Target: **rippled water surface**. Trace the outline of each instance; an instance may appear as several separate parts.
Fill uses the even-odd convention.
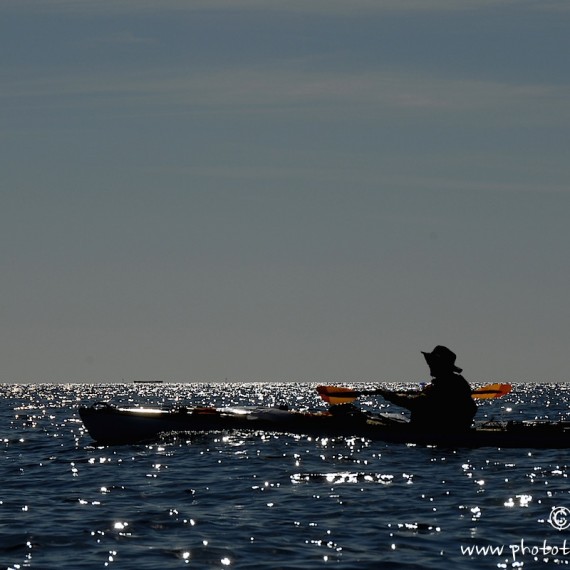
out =
[[[570,565],[570,529],[559,530],[551,524],[553,507],[561,507],[558,527],[570,505],[568,478],[570,450],[447,449],[372,442],[358,438],[312,438],[287,435],[238,433],[169,437],[151,444],[95,447],[76,414],[78,405],[98,400],[159,406],[260,404],[326,409],[310,384],[3,385],[0,412],[1,473],[0,506],[0,568],[113,568],[121,569],[194,568],[304,569],[309,568],[544,568]],[[570,390],[564,385],[518,384],[510,395],[480,404],[480,419],[567,419]],[[388,409],[381,401],[362,399],[361,407],[374,410]]]

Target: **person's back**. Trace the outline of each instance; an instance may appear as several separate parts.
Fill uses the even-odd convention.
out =
[[[467,381],[459,373],[463,371],[455,365],[456,356],[452,351],[443,346],[438,346],[430,353],[423,352],[432,376],[432,382],[421,392],[405,395],[388,392],[382,394],[385,399],[397,405],[405,407],[411,411],[410,424],[431,431],[439,431],[462,430],[469,428],[478,409],[471,395],[471,389]]]
[[[465,379],[459,374],[451,373],[435,377],[432,382],[417,398],[411,408],[411,424],[437,431],[455,429],[465,429],[470,427],[477,410],[477,407],[471,395],[471,388]]]

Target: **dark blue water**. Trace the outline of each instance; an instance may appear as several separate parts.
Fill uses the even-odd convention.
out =
[[[311,384],[20,385],[1,385],[0,413],[0,568],[83,568],[153,569],[160,568],[255,568],[259,569],[354,568],[543,568],[570,564],[570,529],[557,530],[548,520],[553,507],[570,507],[569,450],[493,449],[459,450],[399,445],[352,438],[319,439],[286,435],[240,434],[171,437],[152,444],[95,448],[77,416],[77,405],[97,400],[158,405],[188,404],[193,405],[276,404],[325,409]],[[519,385],[506,397],[480,404],[479,416],[503,419],[568,418],[570,391],[565,385]],[[381,400],[362,400],[361,406],[368,409],[386,409]]]

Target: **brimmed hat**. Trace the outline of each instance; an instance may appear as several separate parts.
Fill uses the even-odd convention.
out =
[[[438,345],[433,350],[431,353],[421,351],[428,364],[439,364],[450,367],[454,372],[461,373],[462,369],[456,366],[455,365],[456,355],[451,350],[444,346]]]

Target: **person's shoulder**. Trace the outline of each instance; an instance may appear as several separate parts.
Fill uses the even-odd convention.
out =
[[[461,375],[460,374],[456,374],[455,385],[459,391],[466,393],[467,394],[471,395],[472,390],[470,385],[468,381]]]
[[[463,383],[469,386],[469,382],[460,374],[455,374],[456,381]]]

